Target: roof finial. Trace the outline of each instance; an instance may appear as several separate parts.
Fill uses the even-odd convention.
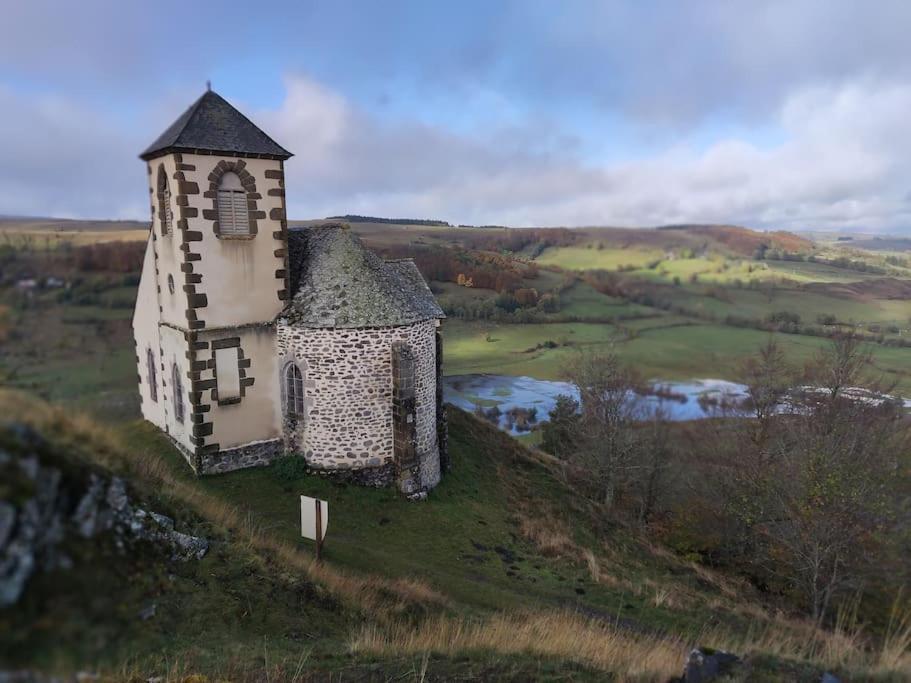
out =
[[[206,82],[206,87],[207,91],[211,91],[211,82],[212,81],[208,80]]]

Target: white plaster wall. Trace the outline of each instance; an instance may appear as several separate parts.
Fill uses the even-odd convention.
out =
[[[220,405],[212,399],[212,391],[203,391],[202,402],[211,406],[209,412],[205,413],[205,420],[213,424],[213,433],[205,438],[205,444],[217,443],[221,450],[242,446],[253,442],[276,439],[281,436],[280,413],[280,391],[278,381],[277,358],[274,326],[264,325],[230,330],[202,332],[199,336],[199,341],[210,342],[210,349],[197,351],[196,360],[207,360],[213,357],[211,342],[218,339],[240,337],[240,347],[245,358],[250,360],[250,367],[244,370],[246,377],[255,379],[253,385],[244,388],[244,395],[238,404]],[[201,373],[201,379],[217,378],[211,369]]]
[[[298,432],[296,446],[311,465],[328,469],[369,467],[382,465],[393,461],[392,398],[392,342],[402,341],[411,345],[415,355],[416,426],[419,455],[437,452],[436,423],[435,320],[402,327],[346,329],[311,329],[289,325],[285,319],[279,319],[277,331],[279,370],[291,358],[306,366],[305,386],[306,412],[305,424]]]
[[[203,219],[203,210],[213,210],[213,199],[202,196],[209,188],[209,175],[221,160],[237,161],[241,158],[184,154],[182,163],[195,166],[196,171],[183,171],[187,181],[197,182],[200,194],[188,196],[190,207],[198,208],[198,217],[188,219],[190,229],[202,232],[203,241],[191,243],[192,252],[203,254],[202,260],[193,263],[194,272],[202,275],[202,283],[196,286],[196,292],[206,294],[208,306],[197,310],[197,316],[206,323],[207,328],[238,325],[272,320],[282,310],[284,302],[278,298],[278,291],[284,288],[283,282],[275,276],[276,271],[284,268],[284,256],[275,256],[275,250],[286,248],[283,242],[274,238],[273,233],[281,231],[281,221],[269,218],[272,209],[283,209],[283,197],[271,196],[267,192],[280,188],[280,180],[265,178],[265,171],[282,171],[282,163],[276,160],[244,159],[246,171],[255,178],[257,193],[262,196],[257,201],[257,210],[264,212],[265,217],[257,220],[257,233],[252,239],[223,239],[216,236],[212,220]]]
[[[183,289],[184,277],[180,267],[183,262],[183,253],[180,248],[182,240],[180,232],[176,227],[179,211],[175,203],[179,183],[173,178],[176,168],[176,162],[173,155],[169,154],[152,160],[148,165],[151,171],[148,175],[152,210],[152,228],[156,236],[154,246],[157,256],[158,273],[155,283],[158,289],[159,304],[162,308],[160,317],[162,321],[185,328],[187,324],[186,312],[188,299]],[[174,218],[172,228],[166,235],[162,235],[157,192],[158,168],[163,166],[167,175],[171,194],[172,211]],[[173,277],[175,288],[173,295],[168,288],[168,275]],[[153,268],[152,277],[156,277]]]
[[[161,363],[158,327],[159,321],[159,308],[156,287],[154,261],[154,247],[150,233],[147,243],[132,324],[136,346],[138,381],[142,416],[163,430],[165,425],[162,395],[163,389],[161,382]],[[152,349],[155,358],[157,386],[157,400],[152,401],[147,362],[147,349]]]
[[[192,407],[189,400],[190,382],[188,378],[189,364],[187,357],[188,346],[183,332],[163,324],[159,329],[164,369],[162,373],[163,391],[158,397],[163,406],[165,428],[168,434],[189,451],[194,452],[194,446],[190,440],[192,432]],[[174,404],[175,388],[172,381],[172,367],[176,364],[180,373],[184,411],[184,419],[182,423],[175,418]]]
[[[265,170],[282,171],[282,163],[276,160],[244,159],[245,169],[255,178],[257,193],[262,196],[257,200],[257,209],[266,215],[257,221],[258,233],[250,239],[221,239],[214,234],[213,221],[203,217],[203,211],[213,209],[213,200],[203,196],[209,188],[209,175],[221,160],[240,161],[239,157],[183,154],[181,162],[185,181],[196,183],[199,193],[187,195],[188,208],[196,209],[197,216],[187,218],[188,230],[202,233],[202,242],[189,242],[190,251],[203,255],[202,260],[192,262],[193,272],[202,275],[202,282],[195,285],[195,293],[207,295],[207,307],[196,310],[198,318],[205,321],[207,327],[234,326],[273,319],[283,309],[283,302],[277,297],[284,284],[275,275],[276,271],[284,268],[284,256],[275,256],[275,251],[284,247],[281,241],[274,238],[273,233],[281,230],[281,221],[269,218],[272,209],[284,209],[283,197],[269,195],[268,190],[280,188],[280,180],[265,178]],[[180,266],[184,263],[181,232],[176,227],[182,210],[176,204],[180,183],[173,178],[178,169],[174,154],[168,154],[150,161],[148,175],[154,228],[159,236],[157,243],[158,261],[158,285],[161,291],[162,321],[186,327],[187,294],[182,290],[186,280]],[[159,165],[164,167],[170,185],[174,226],[165,236],[161,236],[158,212],[157,183]],[[175,279],[175,293],[171,294],[166,281],[169,274]]]

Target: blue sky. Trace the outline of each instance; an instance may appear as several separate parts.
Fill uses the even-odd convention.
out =
[[[911,52],[907,39],[911,4],[904,2],[776,1],[482,2],[155,2],[31,2],[8,6],[0,30],[0,150],[0,214],[147,218],[144,168],[135,156],[213,81],[213,87],[296,155],[288,164],[289,212],[294,219],[346,213],[442,218],[453,222],[525,225],[651,225],[674,222],[731,222],[766,228],[908,232],[911,225],[911,142],[906,123],[911,106]]]

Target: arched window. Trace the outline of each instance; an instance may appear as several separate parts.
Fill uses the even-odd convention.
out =
[[[219,233],[223,236],[246,236],[250,234],[248,209],[247,204],[247,196],[238,175],[233,172],[227,172],[221,177],[217,195],[217,204]]]
[[[304,395],[303,376],[301,370],[294,362],[286,364],[283,375],[283,385],[285,397],[285,405],[286,415],[304,417]]]
[[[147,348],[147,376],[149,387],[150,396],[152,401],[157,402],[158,395],[157,392],[157,375],[155,357],[154,353],[151,348]]]
[[[159,222],[162,235],[168,234],[172,228],[173,224],[173,215],[171,207],[171,195],[167,175],[162,164],[158,167],[157,189]]]
[[[174,417],[178,422],[183,423],[185,414],[184,407],[182,383],[178,366],[176,363],[172,366],[172,384],[174,407]]]

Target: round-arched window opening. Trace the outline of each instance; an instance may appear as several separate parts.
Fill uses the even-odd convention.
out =
[[[175,292],[175,284],[174,279],[172,274],[169,274],[167,280],[169,292],[173,295]]]
[[[219,234],[226,237],[250,236],[249,211],[247,201],[247,195],[240,178],[236,173],[230,171],[223,174],[220,180],[217,195],[216,206],[218,214]]]

